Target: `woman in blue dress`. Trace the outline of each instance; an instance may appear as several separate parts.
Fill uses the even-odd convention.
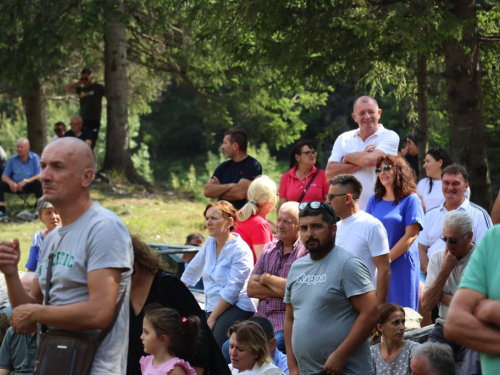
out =
[[[421,199],[416,193],[416,188],[414,172],[404,159],[390,155],[378,158],[375,171],[378,177],[375,186],[375,194],[369,200],[366,211],[381,221],[387,230],[390,248],[391,274],[389,290],[387,301],[418,311],[420,263],[416,239],[422,227],[424,213]]]

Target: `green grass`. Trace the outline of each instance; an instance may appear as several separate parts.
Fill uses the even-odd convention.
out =
[[[105,189],[91,190],[91,197],[105,207],[117,214],[129,229],[132,234],[139,234],[147,242],[178,244],[184,244],[186,236],[191,232],[196,231],[208,236],[203,215],[205,204],[172,197],[165,197],[164,193],[151,194],[137,192],[129,188],[124,195],[114,194]],[[31,223],[0,223],[0,240],[6,240],[11,241],[15,238],[20,239],[21,259],[18,266],[19,270],[25,270],[25,265],[28,258],[31,241],[34,233],[44,228],[43,224],[38,220]],[[22,201],[17,197],[6,193],[6,206],[10,214],[18,212],[22,209]],[[33,211],[34,197],[28,199],[30,211]]]

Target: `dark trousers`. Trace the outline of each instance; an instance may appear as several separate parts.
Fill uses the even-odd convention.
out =
[[[220,315],[215,324],[213,328],[212,333],[220,349],[228,338],[227,333],[230,327],[236,323],[236,322],[246,320],[250,318],[254,315],[254,312],[245,311],[241,309],[235,305],[233,305]],[[211,313],[207,313],[207,320]]]
[[[43,191],[41,182],[38,178],[32,182],[27,184],[24,186],[22,191],[15,194],[34,194],[37,199],[41,198],[43,195]],[[12,194],[10,187],[6,182],[0,181],[0,202],[5,202],[4,193],[8,193]]]

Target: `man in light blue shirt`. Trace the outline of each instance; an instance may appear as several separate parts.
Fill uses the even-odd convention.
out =
[[[40,157],[35,153],[30,151],[30,144],[27,138],[20,138],[17,143],[17,149],[18,153],[14,155],[9,159],[1,177],[0,186],[0,217],[5,217],[7,214],[4,204],[4,193],[20,194],[33,193],[38,201],[43,195],[40,179],[41,172],[40,161]]]

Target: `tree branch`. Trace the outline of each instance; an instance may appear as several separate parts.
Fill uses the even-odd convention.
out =
[[[479,36],[479,41],[481,42],[492,43],[496,43],[500,42],[500,34],[498,35],[483,35]]]

